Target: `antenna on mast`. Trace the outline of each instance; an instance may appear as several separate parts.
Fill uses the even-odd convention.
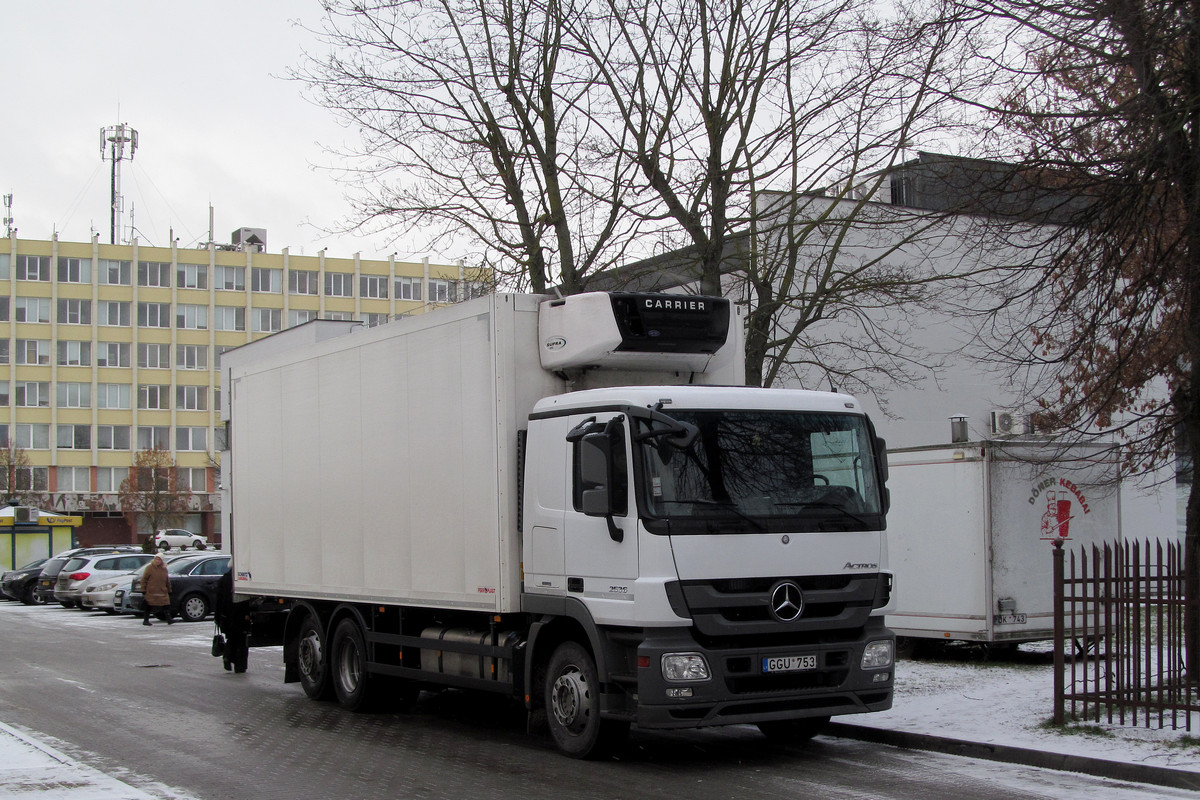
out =
[[[3,196],[3,201],[5,209],[3,223],[6,229],[6,238],[12,238],[15,229],[13,228],[14,219],[12,214],[13,196],[12,192]]]
[[[123,206],[123,199],[120,192],[120,162],[126,159],[132,160],[138,144],[138,133],[124,122],[113,126],[107,126],[101,130],[101,147],[102,161],[112,161],[110,224],[110,244],[116,244],[118,231],[120,230],[120,216]]]

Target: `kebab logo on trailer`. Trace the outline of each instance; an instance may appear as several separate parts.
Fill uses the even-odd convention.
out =
[[[1045,510],[1041,517],[1040,536],[1042,540],[1069,539],[1070,522],[1081,514],[1085,515],[1091,512],[1086,498],[1075,484],[1064,478],[1047,478],[1034,486],[1029,501],[1030,505],[1036,505],[1040,496],[1044,494]]]

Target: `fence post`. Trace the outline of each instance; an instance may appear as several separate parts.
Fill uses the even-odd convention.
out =
[[[1065,660],[1064,655],[1064,575],[1062,541],[1059,537],[1053,541],[1054,630],[1054,688],[1053,722],[1056,726],[1065,724],[1064,701],[1065,688],[1064,681]]]

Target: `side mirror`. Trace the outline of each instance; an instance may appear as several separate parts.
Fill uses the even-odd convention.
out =
[[[609,535],[615,543],[623,541],[623,532],[615,523],[613,516],[615,512],[612,490],[614,476],[613,471],[612,440],[606,432],[595,432],[584,435],[580,443],[580,475],[583,485],[581,495],[582,510],[585,515],[606,518]]]

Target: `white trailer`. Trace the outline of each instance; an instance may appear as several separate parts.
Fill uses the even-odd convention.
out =
[[[409,697],[420,688],[453,686],[508,694],[546,721],[558,747],[572,757],[602,754],[631,725],[667,729],[754,722],[771,735],[810,736],[832,715],[891,707],[893,637],[882,624],[891,585],[884,558],[884,447],[853,397],[833,393],[735,388],[742,375],[741,324],[728,301],[719,298],[593,293],[561,299],[499,294],[368,329],[342,322],[311,322],[222,355],[229,449],[223,456],[225,525],[240,599],[288,611],[283,634],[285,674],[314,698],[334,697],[350,710],[383,696]]]
[[[888,518],[890,558],[898,588],[887,622],[898,636],[922,639],[959,640],[996,644],[1050,639],[1053,633],[1052,549],[1056,540],[1068,548],[1120,539],[1120,485],[1115,481],[1116,468],[1100,445],[1062,445],[1039,441],[1008,439],[953,443],[893,450],[889,452],[891,507]]]

